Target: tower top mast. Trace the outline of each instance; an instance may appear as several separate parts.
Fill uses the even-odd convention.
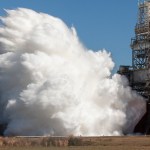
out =
[[[135,29],[135,33],[138,34],[149,32],[150,22],[150,0],[139,0],[138,3],[138,18],[137,23]]]

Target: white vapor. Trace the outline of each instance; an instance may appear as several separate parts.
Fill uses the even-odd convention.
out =
[[[73,135],[121,135],[125,133],[132,133],[133,129],[145,112],[145,102],[142,97],[138,96],[135,92],[131,91],[126,78],[116,74],[111,77],[111,72],[114,66],[113,62],[110,55],[106,50],[95,52],[86,49],[80,42],[74,27],[69,28],[59,19],[43,13],[38,13],[29,9],[19,8],[15,10],[6,10],[8,16],[4,17],[1,17],[0,36],[0,123],[7,123],[8,125],[4,135]]]

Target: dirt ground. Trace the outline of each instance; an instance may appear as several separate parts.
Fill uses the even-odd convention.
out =
[[[76,137],[62,138],[58,137],[52,138],[31,138],[33,137],[27,138],[5,138],[4,140],[2,137],[0,141],[4,141],[0,143],[0,150],[150,150],[150,137],[148,136],[124,136],[122,137]],[[58,142],[63,141],[67,142],[67,144],[65,145],[59,145]],[[51,145],[46,142],[47,144],[43,143],[46,141],[50,141],[48,142],[52,143],[52,139],[55,144]],[[9,141],[13,141],[12,140],[16,142],[15,144],[13,142],[13,144]],[[17,143],[19,143],[20,141],[20,144],[16,144]],[[68,139],[68,143],[67,141]]]

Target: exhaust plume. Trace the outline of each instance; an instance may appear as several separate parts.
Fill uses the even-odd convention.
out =
[[[32,10],[23,8],[19,8],[15,10],[6,10],[7,14],[5,17],[1,17],[0,36],[0,123],[7,123],[8,125],[4,133],[6,135],[52,135],[56,136],[77,135],[121,135],[125,133],[132,133],[135,126],[145,112],[145,102],[142,97],[133,92],[128,85],[127,79],[117,74],[111,76],[111,72],[114,66],[114,64],[109,53],[105,50],[95,52],[84,47],[79,40],[76,31],[74,27],[70,28],[65,25],[63,21],[58,18],[42,13],[38,13]]]

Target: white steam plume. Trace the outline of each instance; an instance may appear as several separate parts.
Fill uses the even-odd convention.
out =
[[[16,10],[6,10],[8,16],[4,17],[1,17],[0,38],[0,123],[7,123],[8,125],[5,131],[5,135],[76,135],[120,135],[132,132],[134,127],[145,112],[145,103],[143,99],[134,92],[132,92],[125,78],[116,74],[111,78],[111,71],[114,65],[110,56],[105,50],[96,52],[84,48],[78,39],[76,32],[74,28],[69,28],[59,19],[43,13],[38,13],[28,9],[20,8]]]

